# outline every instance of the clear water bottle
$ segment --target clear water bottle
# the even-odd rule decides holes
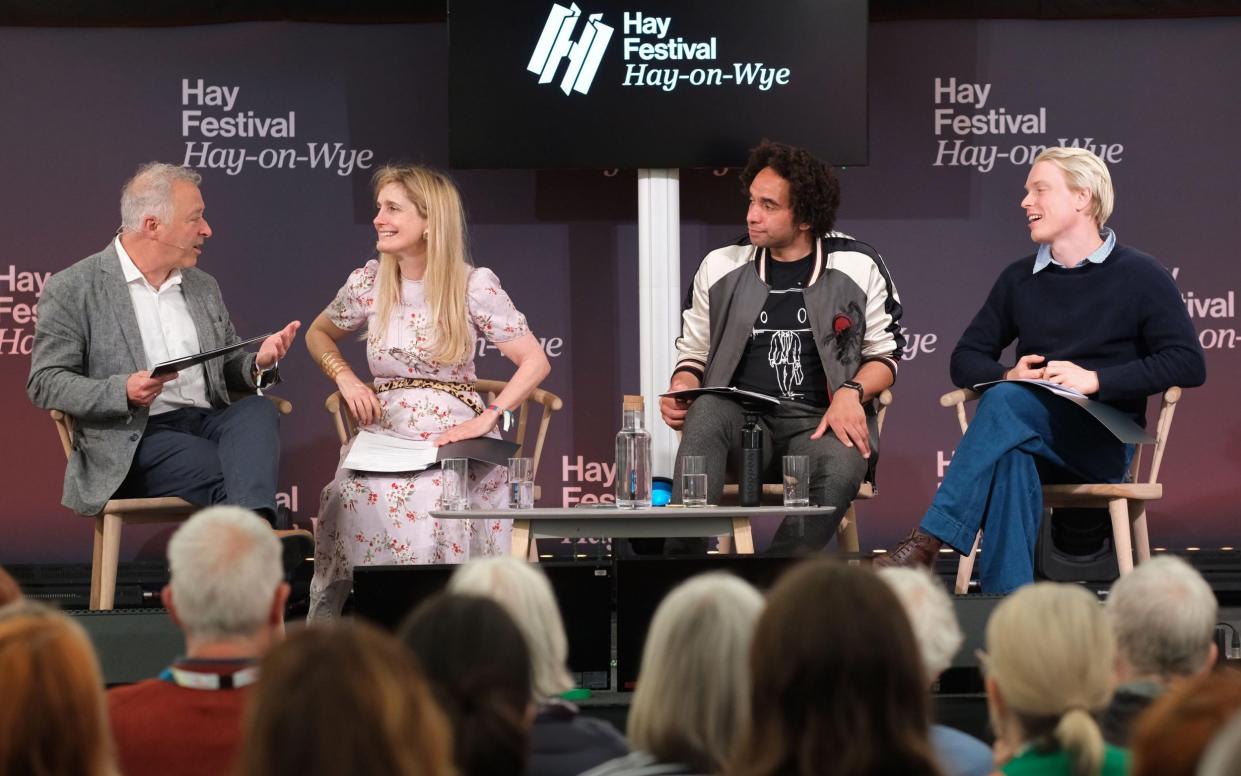
[[[625,395],[623,405],[623,425],[616,438],[616,504],[622,508],[643,508],[651,506],[652,481],[651,460],[652,441],[650,434],[644,427],[644,398],[639,395]]]

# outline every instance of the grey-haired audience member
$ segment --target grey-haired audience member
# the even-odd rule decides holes
[[[1099,719],[1106,741],[1119,746],[1128,746],[1133,720],[1170,687],[1211,670],[1218,656],[1213,634],[1218,618],[1218,606],[1214,593],[1200,574],[1181,558],[1162,554],[1143,563],[1114,583],[1105,607],[1117,642],[1116,687],[1113,699]]]
[[[457,569],[448,585],[450,592],[481,596],[494,600],[508,612],[525,637],[532,664],[532,700],[538,710],[530,734],[530,750],[526,770],[527,776],[575,776],[597,765],[628,753],[629,747],[623,736],[609,722],[580,714],[577,706],[558,697],[574,687],[567,668],[568,641],[553,589],[545,574],[534,565],[508,556],[473,559]]]
[[[163,604],[186,638],[186,656],[175,661],[159,677],[108,691],[107,698],[120,765],[126,776],[175,773],[184,776],[219,774],[230,771],[240,749],[245,698],[258,676],[257,660],[284,635],[284,606],[290,589],[283,579],[281,545],[268,523],[244,507],[222,506],[202,510],[177,529],[167,547],[171,579],[162,592]]]
[[[878,574],[895,592],[910,621],[928,681],[933,684],[950,665],[964,639],[950,598],[943,584],[927,569],[919,567],[881,569]],[[961,731],[939,724],[931,724],[928,735],[936,758],[946,776],[985,776],[993,771],[992,750],[982,741]]]
[[[751,672],[749,654],[756,623],[763,608],[763,597],[751,584],[729,574],[715,572],[699,575],[674,588],[661,602],[652,619],[643,650],[641,668],[628,719],[628,738],[635,752],[591,770],[583,776],[632,776],[721,773],[749,724]]]

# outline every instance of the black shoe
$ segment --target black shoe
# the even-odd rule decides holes
[[[292,574],[305,560],[313,560],[315,546],[313,535],[309,531],[298,529],[277,532],[282,546],[282,565],[286,580],[291,579]]]

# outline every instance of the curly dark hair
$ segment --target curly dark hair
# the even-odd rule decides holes
[[[839,183],[829,165],[803,149],[765,139],[751,151],[748,162],[740,176],[744,192],[748,197],[749,187],[759,172],[768,166],[790,184],[790,203],[796,223],[810,224],[815,235],[821,236],[833,230],[840,201]]]

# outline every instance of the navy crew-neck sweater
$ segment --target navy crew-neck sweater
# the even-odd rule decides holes
[[[1152,257],[1127,246],[1117,245],[1102,264],[1087,263],[1069,270],[1054,264],[1034,274],[1034,254],[1011,264],[1000,275],[983,306],[963,334],[951,356],[950,372],[953,383],[961,388],[1000,379],[1008,368],[997,361],[1005,348],[1016,339],[1016,359],[1028,354],[1040,354],[1048,360],[1066,360],[1098,373],[1099,391],[1093,397],[1129,414],[1145,427],[1146,398],[1174,386],[1193,387],[1205,381],[1205,358],[1172,275]]]

